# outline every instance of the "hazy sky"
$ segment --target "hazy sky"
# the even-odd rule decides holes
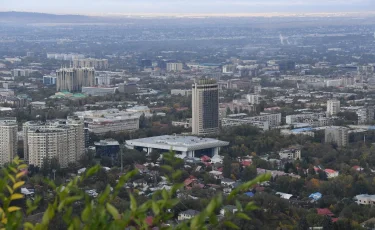
[[[375,11],[375,0],[0,0],[0,11],[26,11],[39,12],[62,13],[97,14],[124,13],[199,13],[257,13],[280,12],[347,12],[370,11]]]

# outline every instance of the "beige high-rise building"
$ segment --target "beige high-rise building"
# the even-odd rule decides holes
[[[48,159],[57,158],[62,168],[63,167],[67,167],[69,163],[73,163],[78,161],[81,158],[85,151],[85,143],[84,124],[83,120],[76,117],[68,117],[67,120],[55,120],[44,123],[38,122],[27,122],[23,124],[24,142],[24,151],[25,160],[30,164],[41,167],[44,159]]]
[[[18,126],[15,118],[5,118],[0,120],[0,164],[1,166],[12,161],[14,157],[18,156],[17,155],[17,134]]]
[[[340,112],[340,101],[338,100],[328,100],[327,103],[327,113],[329,116],[338,115],[336,114]]]
[[[215,134],[219,132],[219,94],[218,85],[215,80],[203,79],[194,83],[192,87],[192,133],[196,135],[206,135]]]
[[[342,147],[347,145],[349,141],[349,137],[348,133],[349,129],[345,127],[336,126],[332,126],[325,129],[325,142],[328,143],[334,143],[338,145],[336,146]]]
[[[108,69],[109,64],[108,63],[108,59],[100,59],[90,58],[87,58],[83,59],[74,59],[73,62],[73,67],[78,68],[83,68],[85,67],[99,69],[103,70],[104,69]]]
[[[56,78],[56,90],[59,91],[80,92],[81,91],[83,86],[87,87],[91,87],[95,85],[95,72],[94,68],[62,68],[56,71],[57,80]]]

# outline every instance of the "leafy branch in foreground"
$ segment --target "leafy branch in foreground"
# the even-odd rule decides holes
[[[44,213],[41,222],[34,224],[22,221],[23,211],[18,207],[11,204],[13,200],[24,198],[22,194],[16,192],[25,182],[21,180],[27,166],[17,158],[7,167],[3,169],[3,175],[0,179],[0,198],[2,202],[2,209],[0,209],[1,229],[17,229],[21,228],[41,230],[48,229],[54,218],[61,218],[70,230],[85,229],[89,230],[94,229],[149,229],[150,225],[146,222],[147,216],[153,216],[152,225],[164,229],[207,229],[220,225],[215,212],[226,202],[235,202],[238,211],[234,214],[235,218],[250,220],[246,212],[257,209],[253,202],[243,205],[235,199],[237,195],[247,191],[255,185],[270,179],[268,174],[262,175],[251,181],[245,183],[232,191],[228,196],[224,196],[220,193],[212,198],[206,208],[193,218],[173,225],[168,224],[174,217],[173,209],[181,202],[177,197],[177,193],[182,189],[183,184],[175,183],[182,173],[178,169],[184,161],[175,157],[173,152],[163,154],[165,163],[161,168],[171,185],[169,190],[164,189],[155,191],[150,199],[142,203],[137,203],[135,196],[132,192],[128,191],[130,205],[125,211],[121,212],[115,207],[115,199],[128,181],[138,173],[135,169],[120,177],[113,189],[109,185],[95,198],[90,197],[81,187],[84,182],[95,175],[100,169],[98,165],[91,168],[82,175],[74,178],[66,185],[56,186],[53,181],[46,180],[54,196]],[[32,201],[26,200],[26,216],[37,209],[41,198],[37,197]],[[228,220],[222,223],[229,228],[238,229],[236,225]]]

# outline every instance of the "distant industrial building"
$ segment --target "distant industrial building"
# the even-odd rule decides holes
[[[73,62],[73,67],[78,68],[94,68],[100,70],[108,69],[109,64],[108,63],[108,59],[100,59],[90,58],[86,58],[84,59],[74,59]]]
[[[17,151],[18,141],[17,137],[18,125],[15,117],[12,118],[1,118],[0,121],[0,165],[2,166],[7,163],[12,162],[13,158],[17,156]]]
[[[167,135],[163,135],[165,136],[160,136],[145,138],[130,140],[125,141],[128,148],[134,149],[145,152],[149,154],[153,151],[161,152],[162,153],[167,152],[171,150],[175,152],[177,157],[182,158],[188,157],[192,157],[199,158],[205,155],[211,157],[219,154],[220,147],[228,146],[230,142],[227,142],[209,138],[203,138],[192,136],[185,136]]]
[[[94,68],[63,68],[56,71],[57,78],[56,89],[58,91],[80,92],[84,86],[89,87],[91,87],[95,85],[95,72]]]
[[[343,147],[348,145],[349,139],[349,135],[348,133],[349,129],[345,127],[336,126],[332,126],[325,129],[325,142],[328,143],[333,143],[340,147]]]
[[[96,151],[96,156],[99,157],[103,157],[103,156],[107,157],[116,158],[120,150],[120,145],[118,141],[112,139],[109,139],[105,140],[101,140],[98,142],[96,142],[94,143]]]
[[[192,134],[199,135],[206,135],[215,134],[219,132],[219,94],[218,85],[215,80],[202,79],[194,83],[192,87]]]

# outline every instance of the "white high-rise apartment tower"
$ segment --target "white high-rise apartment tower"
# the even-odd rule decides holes
[[[338,114],[340,111],[340,101],[338,100],[328,100],[327,103],[327,113],[330,117],[331,116]]]
[[[192,133],[196,135],[206,135],[215,134],[219,132],[219,94],[218,85],[215,80],[203,79],[194,83],[192,87]]]
[[[17,126],[16,118],[2,118],[0,121],[0,165],[2,166],[6,163],[12,162],[13,158],[17,156],[17,140],[18,142],[17,136],[18,124]]]

